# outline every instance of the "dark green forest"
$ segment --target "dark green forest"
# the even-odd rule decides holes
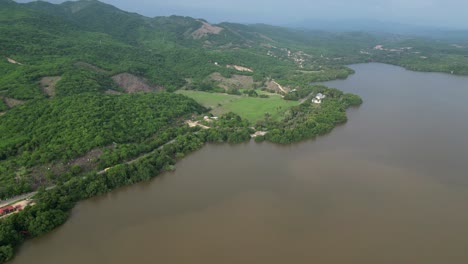
[[[48,99],[38,99],[22,106],[16,107],[1,117],[0,130],[1,137],[0,154],[1,183],[0,194],[3,198],[22,192],[29,191],[31,185],[35,185],[34,181],[43,181],[48,179],[31,179],[26,175],[15,176],[20,168],[30,169],[37,165],[48,164],[55,161],[67,161],[82,155],[95,148],[115,144],[139,142],[165,129],[169,126],[174,126],[178,118],[204,112],[204,108],[191,99],[180,95],[168,93],[142,93],[144,94],[108,95],[82,94],[60,98]]]

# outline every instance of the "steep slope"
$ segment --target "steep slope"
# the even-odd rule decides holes
[[[151,86],[164,88],[171,91],[181,88],[189,82],[198,83],[205,81],[215,72],[227,77],[233,74],[251,75],[257,81],[269,81],[273,79],[284,86],[289,86],[346,77],[351,72],[342,65],[370,61],[378,61],[400,65],[417,70],[433,70],[460,74],[468,73],[468,58],[462,42],[454,46],[447,42],[435,44],[427,40],[389,35],[375,35],[357,32],[334,33],[286,28],[260,24],[250,25],[227,23],[212,25],[205,20],[179,16],[149,18],[138,14],[127,12],[102,2],[81,0],[57,5],[39,1],[21,5],[7,0],[2,0],[0,32],[1,56],[18,61],[22,64],[9,64],[2,69],[4,77],[0,81],[0,90],[8,97],[25,100],[44,96],[36,84],[44,77],[65,75],[77,72],[76,63],[84,63],[105,71],[97,73],[79,71],[78,77],[69,86],[66,82],[71,78],[62,78],[57,84],[57,88],[88,84],[95,88],[89,89],[75,89],[76,93],[93,91],[102,92],[115,88],[110,77],[117,74],[126,73],[147,79]],[[251,72],[237,71],[242,67],[252,69]],[[385,49],[373,49],[383,44]],[[74,91],[68,89],[65,95]]]
[[[46,13],[52,16],[58,16],[75,24],[80,26],[80,28],[87,31],[105,33],[127,43],[137,44],[146,40],[151,40],[155,38],[165,38],[165,41],[178,42],[187,45],[198,43],[190,40],[199,38],[196,32],[202,28],[208,22],[187,17],[177,16],[150,18],[134,13],[127,12],[119,9],[111,5],[92,0],[81,0],[65,2],[59,5],[55,5],[45,2],[32,2],[25,5],[26,7]]]
[[[38,83],[43,77],[52,76],[61,76],[70,73],[74,73],[73,85],[85,86],[95,82],[99,87],[98,91],[104,91],[113,87],[109,83],[111,75],[122,72],[127,72],[144,76],[153,84],[171,89],[181,87],[186,82],[178,74],[166,66],[166,57],[155,51],[145,50],[125,42],[105,33],[88,31],[82,24],[64,17],[65,11],[55,5],[39,2],[30,5],[42,8],[34,9],[29,8],[30,4],[24,5],[8,2],[2,2],[0,25],[1,63],[5,65],[2,69],[2,77],[0,81],[0,90],[7,96],[19,99],[31,99],[45,96],[40,91]],[[107,73],[97,72],[86,68],[87,73],[77,68],[76,62],[83,62],[101,69],[105,69]],[[58,84],[57,88],[71,86],[67,82],[68,78],[63,78]],[[108,79],[108,81],[96,82],[95,74],[99,74],[101,79]],[[7,58],[21,62],[21,64],[6,63]],[[90,89],[77,89],[81,92],[86,92]],[[58,12],[58,15],[49,15],[53,12]],[[42,9],[47,9],[48,13],[43,12]]]

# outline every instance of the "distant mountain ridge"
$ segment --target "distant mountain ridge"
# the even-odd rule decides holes
[[[357,19],[341,20],[312,20],[314,19],[292,24],[288,24],[287,26],[292,27],[316,30],[318,29],[326,31],[337,32],[343,32],[360,31],[374,33],[382,33],[425,37],[455,39],[468,39],[468,30],[455,29],[451,28],[440,28],[432,26],[423,26],[393,22],[374,20],[361,20]]]
[[[81,27],[87,30],[100,32],[109,34],[122,39],[140,39],[151,33],[158,32],[172,33],[174,38],[180,41],[182,37],[188,38],[193,37],[192,33],[200,29],[208,23],[206,20],[174,15],[166,17],[157,17],[151,18],[135,13],[127,12],[119,9],[111,5],[95,0],[80,0],[78,1],[70,1],[59,4],[53,4],[42,1],[38,1],[22,4],[25,7],[55,16],[59,16],[69,21],[77,24]],[[219,45],[227,44],[222,40],[225,39],[239,43],[243,41],[251,42],[270,41],[274,39],[276,34],[286,33],[293,37],[296,32],[303,33],[302,29],[285,28],[277,26],[272,26],[264,24],[257,24],[247,25],[227,22],[223,22],[212,26],[220,27],[224,30],[222,35],[208,33],[203,36],[211,42],[215,41]],[[131,30],[141,32],[128,32]],[[268,35],[267,39],[264,35]]]
[[[112,76],[124,73],[146,80],[150,86],[173,91],[193,83],[197,85],[209,81],[211,74],[216,73],[228,77],[234,74],[250,75],[257,82],[268,82],[274,79],[283,83],[296,82],[319,81],[342,76],[343,65],[371,61],[378,61],[400,65],[417,70],[428,70],[461,73],[465,71],[464,43],[450,40],[443,40],[430,43],[424,39],[387,33],[379,34],[364,32],[324,32],[325,26],[316,25],[316,29],[290,28],[260,24],[249,25],[225,22],[211,25],[206,20],[180,16],[156,17],[152,18],[119,9],[111,5],[93,0],[82,0],[57,4],[39,1],[20,4],[10,0],[0,0],[0,36],[2,76],[0,80],[0,97],[28,100],[45,96],[37,86],[43,78],[63,76],[57,83],[58,95],[87,92],[103,92],[116,89],[118,85],[113,82]],[[240,72],[227,65],[235,65],[252,69],[252,72]],[[402,54],[404,46],[416,48]],[[380,50],[373,50],[379,44],[385,46]],[[91,67],[80,67],[76,65],[91,65]],[[423,61],[423,57],[432,59]],[[72,89],[78,85],[81,89]]]

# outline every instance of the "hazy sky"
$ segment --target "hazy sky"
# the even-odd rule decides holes
[[[132,0],[102,0],[102,2],[108,3],[125,10],[139,13],[148,16],[172,15],[173,14],[190,16],[198,18],[204,18],[212,22],[219,22],[223,21],[251,23],[259,22],[282,25],[295,23],[306,20],[325,20],[370,19],[382,21],[400,22],[405,24],[424,25],[458,28],[468,28],[468,0],[270,0],[266,1],[242,0]],[[57,3],[64,2],[60,0],[49,0],[49,2]]]

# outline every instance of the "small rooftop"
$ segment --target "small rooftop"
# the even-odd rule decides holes
[[[0,215],[5,214],[3,213],[8,213],[15,210],[16,209],[12,206],[6,206],[1,208],[0,209]]]

